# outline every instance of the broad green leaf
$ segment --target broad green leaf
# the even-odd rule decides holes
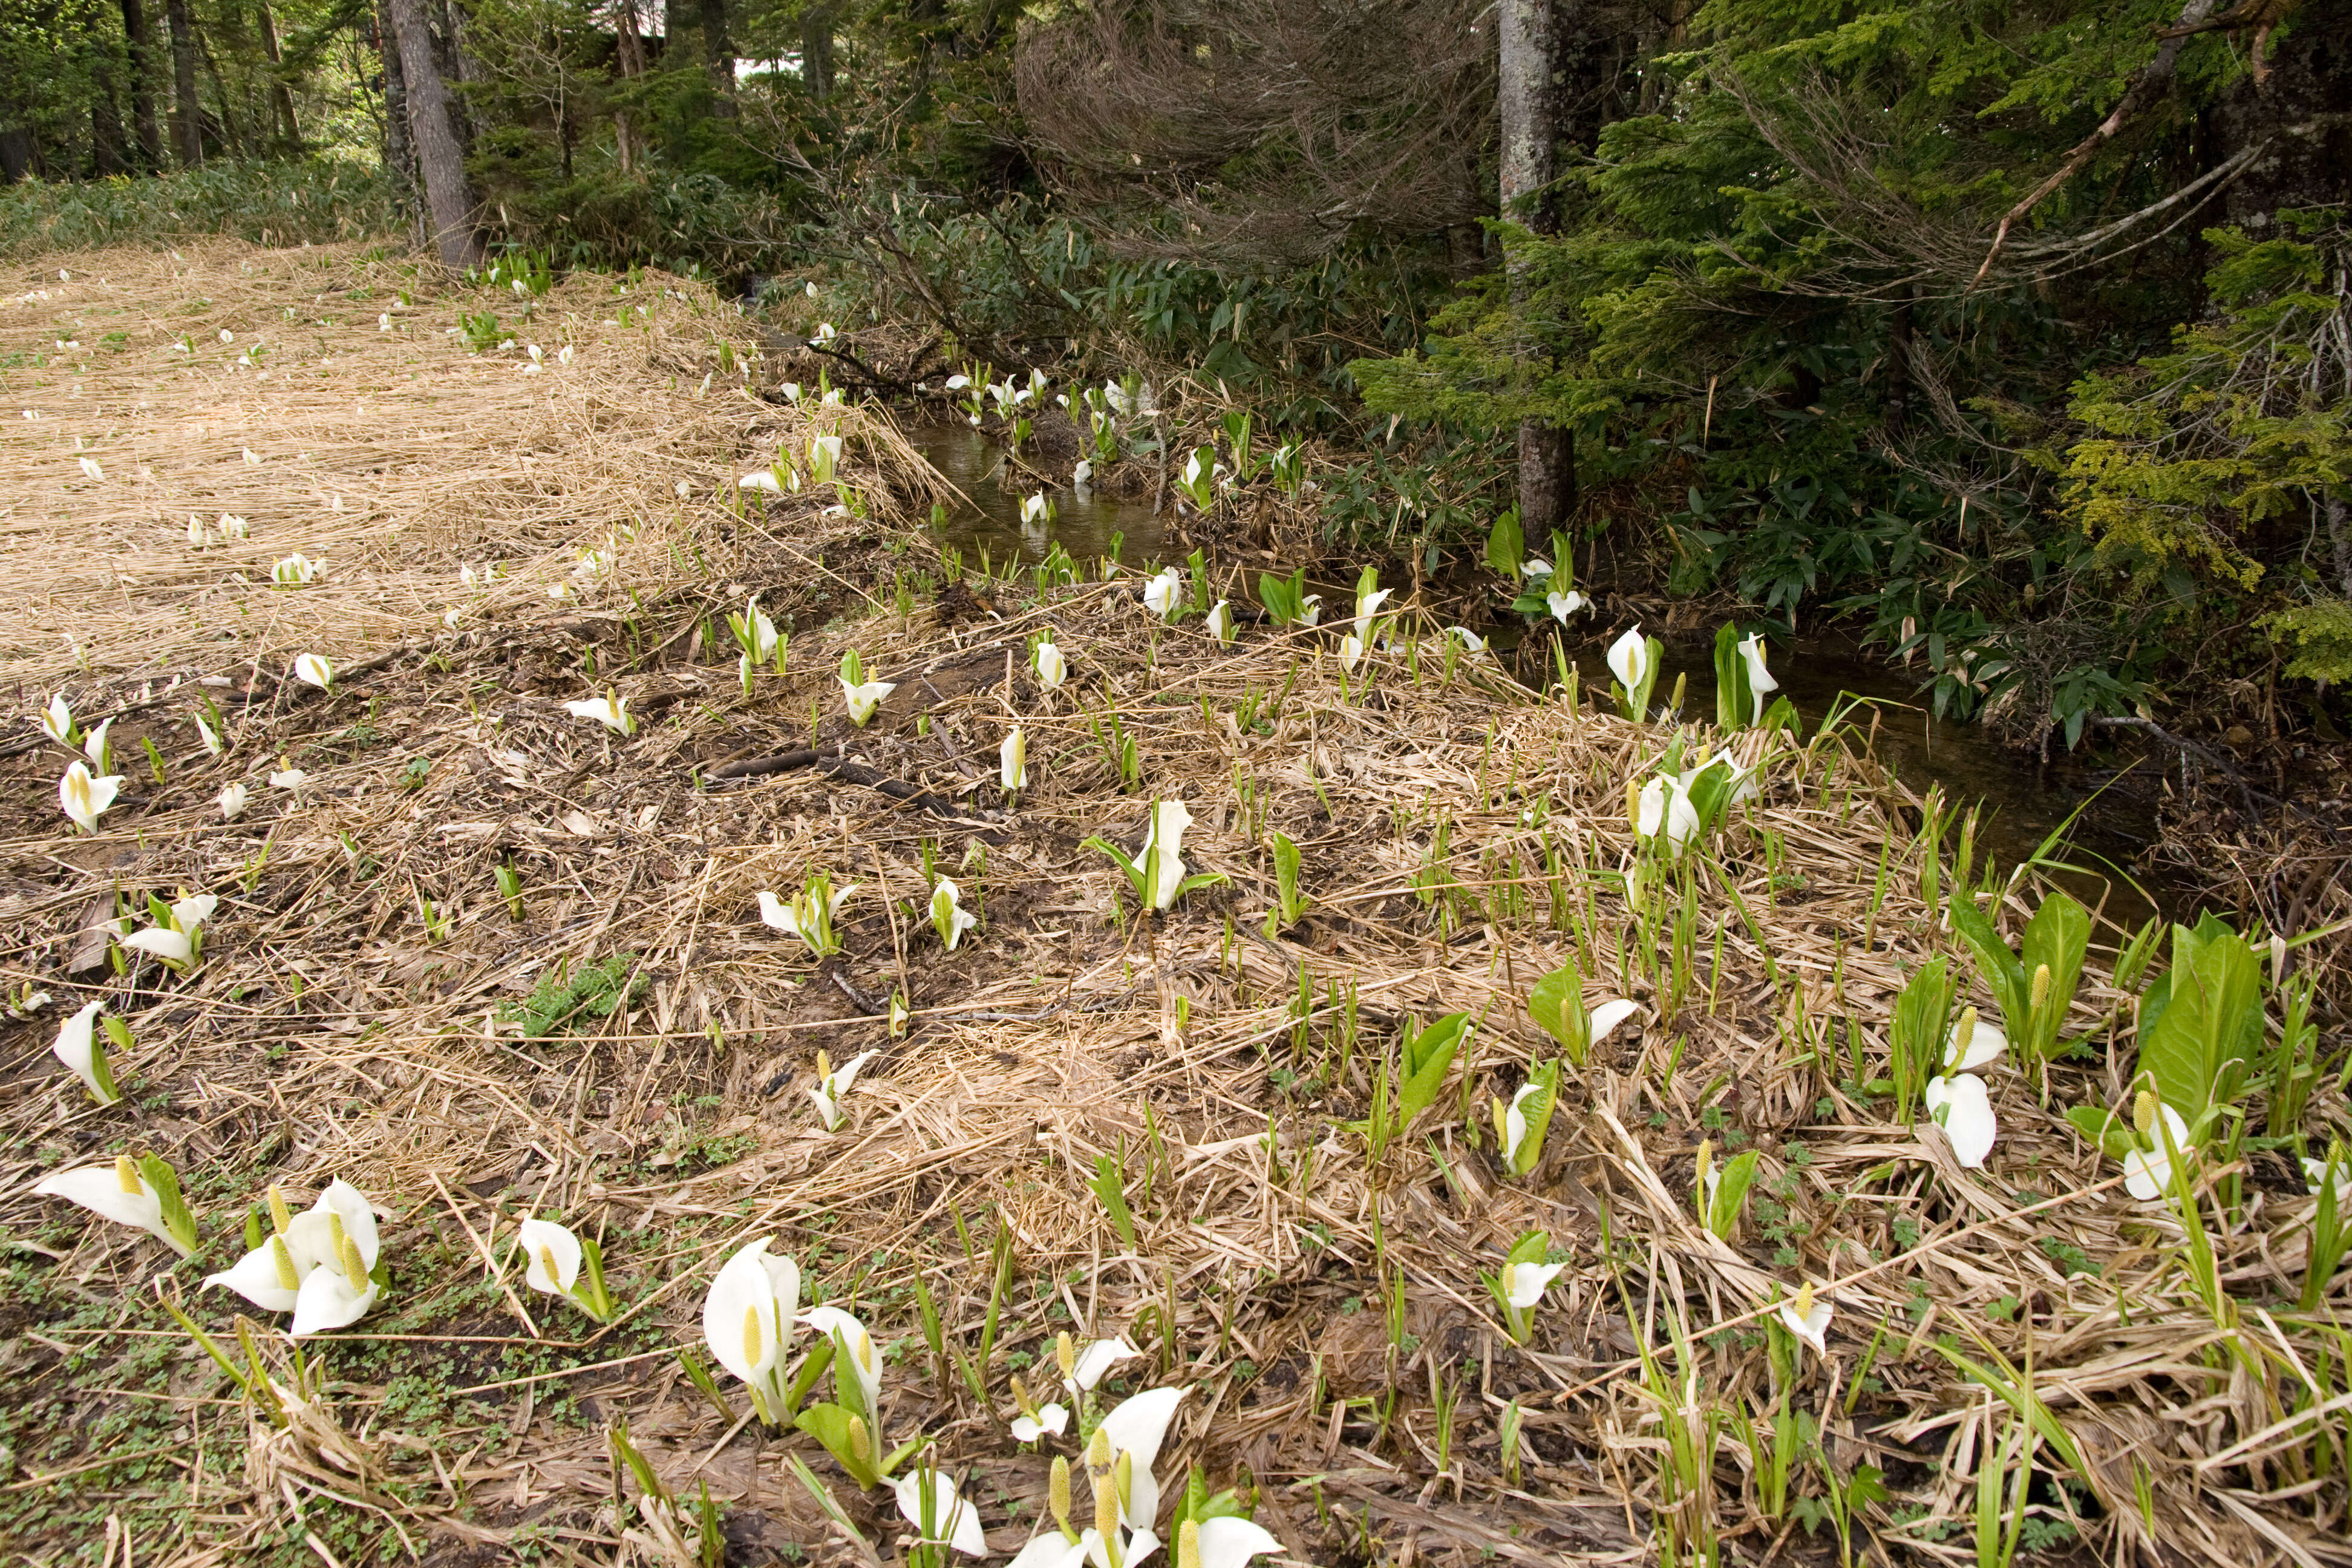
[[[1398,1129],[1408,1127],[1417,1115],[1435,1100],[1469,1024],[1469,1014],[1458,1013],[1444,1016],[1415,1035],[1409,1035],[1405,1043],[1406,1073],[1399,1091]]]
[[[2025,970],[1987,917],[1976,909],[1967,889],[1956,889],[1947,902],[1950,923],[1970,948],[1979,972],[2002,1012],[2004,1029],[2014,1038],[2021,1037],[2028,1022],[2029,1000]]]
[[[795,1423],[798,1429],[818,1440],[861,1488],[870,1489],[878,1484],[879,1475],[875,1466],[870,1430],[867,1434],[862,1458],[852,1439],[853,1424],[859,1419],[842,1405],[827,1404],[811,1406],[799,1414]]]
[[[1753,1181],[1759,1160],[1758,1152],[1749,1150],[1734,1158],[1723,1167],[1713,1195],[1708,1201],[1706,1217],[1707,1229],[1718,1237],[1728,1238],[1744,1209],[1745,1196]]]
[[[2021,1043],[2044,1059],[2052,1054],[2076,988],[2091,931],[2090,916],[2083,905],[2063,891],[2053,891],[2044,899],[2022,933],[2021,967],[2028,990],[2029,1008],[2034,974],[2045,964],[2050,972],[2049,992],[2043,1006],[2032,1010],[2031,1039]]]
[[[2085,1137],[2098,1146],[2107,1158],[2119,1162],[2137,1146],[2130,1131],[2120,1116],[2111,1110],[2094,1106],[2075,1106],[2064,1111],[2065,1120]]]
[[[1519,1107],[1528,1130],[1517,1155],[1509,1162],[1513,1174],[1528,1175],[1540,1158],[1548,1126],[1557,1104],[1560,1061],[1557,1058],[1531,1074],[1528,1081],[1538,1090]]]
[[[1580,1067],[1589,1048],[1587,1016],[1583,1007],[1581,976],[1572,964],[1543,976],[1535,984],[1526,1005],[1532,1020],[1559,1043],[1570,1061]]]

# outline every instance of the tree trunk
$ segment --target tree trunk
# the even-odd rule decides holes
[[[288,151],[298,153],[301,150],[300,137],[290,89],[282,74],[283,59],[271,13],[265,0],[256,0],[256,13],[262,46],[271,67],[269,95],[277,122],[277,133]]]
[[[646,68],[645,52],[639,32],[635,0],[618,0],[615,9],[617,62],[624,83],[642,75]],[[614,110],[614,117],[616,154],[623,174],[633,173],[637,156],[636,134],[630,112],[625,108]]]
[[[2292,11],[2289,32],[2267,39],[2266,69],[2259,83],[2250,71],[2224,91],[2213,110],[2216,162],[2260,142],[2268,143],[2252,166],[2222,194],[2223,216],[2263,238],[2273,235],[2273,215],[2284,208],[2313,207],[2352,201],[2352,0],[2305,0]]]
[[[414,244],[421,248],[427,239],[424,207],[418,193],[418,178],[410,124],[405,78],[398,47],[380,2],[375,16],[376,44],[382,66],[385,127],[384,164],[395,182],[402,216]]]
[[[726,0],[698,0],[706,68],[714,90],[732,95],[735,86],[732,47],[729,36]]]
[[[173,105],[170,118],[175,153],[183,168],[202,165],[202,113],[197,95],[194,26],[186,0],[166,0],[166,15],[173,56]]]
[[[214,82],[220,107],[218,125],[231,158],[242,158],[246,153],[236,131],[236,118],[225,79],[206,36],[198,31],[195,39],[201,60]]]
[[[432,241],[444,264],[455,268],[473,265],[481,259],[485,250],[474,221],[474,204],[464,167],[463,152],[451,119],[450,93],[437,66],[421,0],[385,0],[385,7],[401,58],[414,142],[425,189]]]
[[[1557,221],[1549,190],[1556,176],[1556,146],[1561,95],[1556,65],[1560,34],[1559,13],[1570,7],[1574,0],[1501,0],[1498,32],[1499,68],[1498,103],[1502,145],[1499,181],[1502,216],[1538,234],[1553,232]],[[1517,440],[1519,512],[1524,537],[1537,541],[1565,526],[1576,502],[1577,488],[1572,432],[1538,419],[1527,419],[1519,426]],[[1506,253],[1515,297],[1524,299],[1526,261]]]
[[[163,165],[163,153],[152,91],[152,41],[142,0],[120,0],[127,46],[131,106],[136,138],[148,172],[159,172]]]
[[[801,17],[803,83],[813,102],[823,105],[830,100],[834,78],[833,47],[834,9],[829,0],[827,4],[807,6]]]
[[[1907,295],[1894,310],[1889,332],[1886,409],[1886,430],[1890,440],[1903,438],[1909,420],[1912,388],[1912,359],[1914,333],[1914,306]]]
[[[91,134],[89,167],[93,177],[104,177],[124,173],[129,166],[129,152],[117,103],[111,41],[98,35],[95,13],[83,14],[84,36],[90,58],[89,106]]]
[[[0,125],[0,185],[14,184],[32,175],[35,168],[35,147],[29,131],[20,125]]]

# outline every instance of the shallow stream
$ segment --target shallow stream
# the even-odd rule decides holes
[[[2142,798],[2094,797],[2101,780],[2066,763],[2043,766],[1979,727],[1935,720],[1913,679],[1831,637],[1809,636],[1771,645],[1769,662],[1785,694],[1810,724],[1818,724],[1841,700],[1859,696],[1880,709],[1876,752],[1914,792],[1941,782],[1948,799],[1987,807],[1979,846],[2006,867],[2025,858],[2078,807],[2070,858],[2079,865],[2129,865],[2157,831],[2152,811]],[[1129,566],[1160,564],[1165,532],[1147,501],[1063,489],[1054,495],[1056,516],[1051,523],[1024,527],[1020,512],[1026,489],[1006,484],[1003,448],[975,429],[944,423],[908,431],[913,445],[966,497],[966,505],[951,506],[938,538],[976,563],[982,551],[1000,576],[1012,560],[1035,564],[1057,541],[1070,557],[1085,563],[1114,552]],[[1715,707],[1712,643],[1668,641],[1661,700],[1679,670],[1690,674],[1684,710],[1706,715]],[[1595,632],[1573,656],[1586,689],[1605,692],[1610,682],[1603,640]],[[2118,879],[2108,894],[2110,913],[2137,923],[2151,906]],[[2065,879],[2095,907],[2105,890],[2098,878]],[[2170,913],[2170,889],[2138,873],[2135,879]],[[1508,626],[1480,629],[1507,643],[1525,629],[1516,616]]]

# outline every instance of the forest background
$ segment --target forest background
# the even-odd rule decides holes
[[[1939,712],[1984,715],[2028,743],[2074,745],[2103,719],[2250,710],[2334,740],[2352,666],[2352,0],[0,0],[0,253],[226,232],[281,244],[376,235],[474,266],[506,249],[562,268],[654,266],[714,277],[764,304],[805,293],[845,332],[908,333],[940,376],[967,361],[1082,378],[1190,379],[1323,457],[1324,527],[1333,551],[1410,555],[1423,575],[1478,562],[1498,521],[1659,592],[1735,598],[1753,624],[1789,632],[1834,620],[1917,670]]]

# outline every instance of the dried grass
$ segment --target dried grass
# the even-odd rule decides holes
[[[4,764],[0,980],[51,990],[53,1011],[0,1035],[0,1218],[28,1249],[10,1282],[11,1367],[48,1415],[16,1452],[44,1551],[167,1497],[186,1522],[140,1562],[319,1550],[487,1563],[523,1547],[579,1562],[658,1558],[659,1531],[628,1545],[604,1425],[615,1418],[681,1492],[706,1481],[729,1511],[733,1562],[803,1545],[831,1562],[877,1560],[825,1520],[783,1464],[801,1455],[885,1555],[898,1525],[808,1444],[723,1421],[677,1373],[711,1269],[740,1240],[776,1235],[827,1299],[854,1300],[893,1351],[886,1429],[932,1434],[1005,1551],[1037,1520],[1046,1460],[1014,1451],[1005,1381],[1060,1329],[1137,1337],[1136,1377],[1192,1387],[1162,1461],[1255,1486],[1258,1515],[1304,1561],[1653,1561],[1664,1433],[1637,1353],[1687,1319],[1702,1400],[1737,1405],[1770,1385],[1759,1323],[1774,1289],[1825,1281],[1839,1318],[1792,1389],[1841,1472],[1879,1464],[1894,1495],[1865,1524],[1876,1555],[1962,1556],[1977,1467],[2003,1409],[1929,1348],[1938,1334],[2021,1365],[2090,1468],[2066,1499],[2090,1549],[2246,1563],[2346,1562],[2337,1406],[2294,1425],[2294,1390],[2343,1379],[2333,1333],[2278,1307],[2310,1201],[2274,1188],[2222,1248],[2246,1310],[2232,1341],[2186,1294],[2167,1216],[2129,1202],[2055,1110],[2119,1097],[2129,1028],[2096,1035],[2106,1061],[2056,1070],[2048,1108],[2019,1072],[1993,1076],[2003,1135],[1990,1171],[1962,1171],[1937,1129],[1892,1126],[1830,1052],[1880,1054],[1894,989],[1944,938],[1918,890],[1916,803],[1838,734],[1765,758],[1769,788],[1717,848],[1729,888],[1698,900],[1699,991],[1665,1019],[1610,878],[1631,851],[1623,787],[1666,736],[1519,689],[1491,666],[1380,654],[1369,691],[1344,689],[1325,634],[1154,628],[1129,584],[938,586],[927,545],[795,502],[749,517],[662,500],[673,474],[712,479],[804,415],[695,392],[694,363],[729,323],[716,303],[673,281],[652,368],[592,339],[577,392],[491,367],[419,331],[436,379],[391,390],[383,424],[426,428],[444,377],[552,442],[539,489],[487,500],[499,437],[473,437],[463,485],[411,442],[400,483],[347,491],[400,527],[320,551],[376,549],[388,606],[332,646],[347,658],[407,650],[322,700],[252,689],[224,761],[205,758],[168,682],[274,658],[371,605],[360,584],[271,595],[215,649],[195,608],[226,570],[215,555],[109,589],[79,560],[58,594],[96,667],[67,685],[87,720],[159,692],[116,727],[118,752],[152,737],[170,765],[85,840],[58,831],[53,746]],[[334,1386],[298,1429],[246,1446],[247,1416],[142,1293],[165,1259],[154,1244],[29,1194],[46,1172],[132,1146],[163,1152],[189,1177],[213,1251],[168,1279],[215,1326],[235,1303],[194,1287],[268,1181],[300,1197],[342,1174],[384,1206],[394,1294],[323,1352]],[[1591,980],[1652,1005],[1576,1073],[1533,1177],[1502,1174],[1481,1109],[1550,1053],[1519,1003],[1590,922]],[[1459,1009],[1482,1018],[1452,1090],[1381,1164],[1349,1131],[1402,1018]],[[115,896],[184,885],[225,895],[197,974],[110,976],[88,933]],[[1192,804],[1187,860],[1233,879],[1156,921],[1113,918],[1123,882],[1084,837],[1134,844],[1154,793]],[[624,1320],[608,1331],[522,1286],[508,1244],[526,1210],[602,1233]],[[620,953],[646,989],[578,1033],[529,1041],[499,1018],[545,973]],[[987,1408],[923,1347],[909,1291],[926,1279],[955,1338],[975,1346],[1000,1226],[1019,1261]],[[92,995],[133,1024],[126,1105],[99,1112],[46,1051],[57,1014]],[[1757,1150],[1780,1218],[1719,1242],[1692,1218],[1693,1149],[1735,1132]],[[1826,1542],[1758,1512],[1744,1426],[1717,1445],[1710,1500],[1733,1561],[1822,1559]],[[856,883],[843,961],[820,967],[757,921],[752,896],[821,868]],[[1477,1279],[1526,1228],[1547,1228],[1570,1262],[1517,1348]],[[751,590],[796,625],[789,668],[744,698],[705,617]],[[1236,774],[1302,849],[1313,914],[1279,939],[1255,935],[1274,884]],[[551,606],[532,587],[625,520],[637,542],[583,611]],[[176,491],[70,525],[100,539],[164,562]],[[817,1049],[881,1051],[828,1135],[803,1101]],[[566,716],[588,648],[646,721],[625,741]],[[952,955],[922,921],[927,845],[987,920]],[[301,298],[382,264],[219,250],[210,277],[267,268]],[[290,754],[311,779],[225,827],[210,802],[222,783]],[[867,730],[845,726],[831,671],[850,645],[897,688]],[[994,789],[996,743],[1013,715],[1028,726],[1033,789],[1009,808]],[[1087,1185],[1103,1154],[1123,1161],[1139,1245],[1128,1250]],[[1071,686],[1045,694],[1022,667],[1024,637],[1048,626],[1074,664]],[[1146,787],[1125,792],[1096,731],[1110,700],[1139,745]],[[469,551],[519,563],[511,587],[485,602],[447,586]],[[744,770],[816,742],[872,773]],[[2124,1000],[2095,963],[2073,1024],[2095,1030]],[[52,441],[0,482],[72,489]],[[144,1474],[74,1436],[103,1422],[120,1454],[164,1446]],[[1523,1473],[1506,1481],[1496,1422],[1523,1413]],[[916,1026],[894,1043],[877,1012],[903,985]],[[515,923],[492,882],[499,864],[520,872],[528,907]],[[2267,1383],[2212,1353],[2226,1341],[2258,1346]],[[26,679],[66,668],[42,644],[16,655]],[[852,483],[915,489],[866,458]],[[1450,1442],[1437,1431],[1440,1386],[1460,1397]],[[2021,879],[1998,903],[2012,923],[2034,896]],[[929,806],[853,780],[919,784]],[[156,400],[189,379],[155,359]],[[1302,973],[1316,1012],[1294,1049]]]

